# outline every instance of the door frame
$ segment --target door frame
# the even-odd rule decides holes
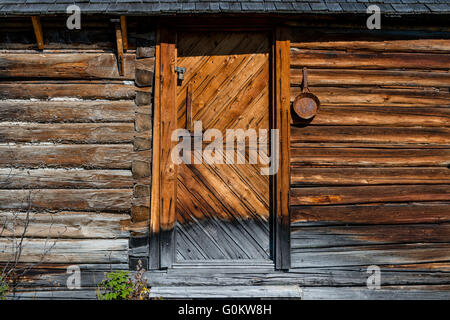
[[[171,268],[175,261],[175,237],[177,177],[177,167],[171,160],[170,153],[176,142],[171,142],[171,132],[177,127],[177,113],[175,100],[177,80],[174,68],[177,60],[176,35],[180,24],[167,22],[157,24],[157,39],[155,57],[154,114],[153,140],[152,179],[149,236],[149,269],[160,269]],[[243,28],[227,27],[221,25],[216,27],[209,25],[205,27],[191,24],[182,25],[184,31],[187,27],[193,31],[209,30],[248,31],[265,31],[271,34],[270,72],[271,98],[271,112],[270,117],[271,129],[279,129],[279,163],[278,172],[270,178],[270,202],[272,259],[277,270],[286,270],[290,268],[290,217],[289,200],[290,178],[290,44],[288,28],[267,26]]]

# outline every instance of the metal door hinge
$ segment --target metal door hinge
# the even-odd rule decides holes
[[[182,67],[175,66],[174,69],[174,70],[177,74],[178,76],[178,80],[184,80],[184,75],[186,71],[186,68]]]

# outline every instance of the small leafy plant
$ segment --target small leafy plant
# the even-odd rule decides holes
[[[102,281],[99,285],[99,289],[97,292],[97,298],[100,300],[126,300],[131,294],[134,288],[129,275],[129,272],[123,271],[115,271],[107,274],[106,279]]]
[[[0,275],[0,300],[5,300],[6,298],[5,296],[9,288],[8,284],[4,281],[2,277]]]
[[[138,261],[137,271],[133,279],[128,271],[116,271],[110,272],[106,275],[106,279],[101,282],[97,291],[97,300],[140,300],[149,299],[150,290],[147,286],[147,280],[143,278],[143,274],[146,270],[142,268],[142,261]]]

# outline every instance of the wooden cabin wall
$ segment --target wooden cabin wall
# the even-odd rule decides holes
[[[368,30],[304,28],[291,29],[291,101],[301,92],[302,67],[307,67],[310,90],[322,101],[319,113],[309,122],[294,117],[291,129],[291,181],[292,273],[298,273],[305,298],[392,298],[397,296],[402,297],[448,297],[450,278],[450,69],[450,39],[448,31],[430,30],[384,29],[379,31]],[[381,269],[382,292],[366,290],[367,267],[371,265],[378,265]]]
[[[240,285],[300,285],[305,299],[370,298],[450,298],[450,263],[449,129],[450,123],[450,38],[447,31],[397,29],[375,31],[338,28],[299,27],[291,29],[291,101],[300,92],[301,68],[308,67],[310,89],[322,102],[318,115],[308,123],[294,118],[291,128],[291,189],[292,267],[287,273],[268,270],[215,270],[201,275],[197,269],[175,273],[157,272],[148,274],[151,285],[165,286]],[[24,262],[40,262],[43,253],[50,250],[44,261],[35,267],[18,289],[20,296],[27,298],[95,298],[95,286],[109,269],[133,269],[140,258],[144,263],[148,254],[147,231],[150,181],[152,95],[155,34],[144,20],[128,18],[130,49],[125,54],[125,75],[121,77],[117,71],[115,34],[109,18],[82,19],[82,30],[68,31],[63,20],[42,18],[45,49],[38,52],[30,19],[1,19],[0,25],[0,221],[29,212],[32,220],[26,235]],[[82,290],[68,290],[66,267],[75,264],[82,269]],[[368,265],[378,265],[381,269],[382,290],[367,290]],[[0,240],[0,260],[7,260],[8,233],[4,232]]]
[[[23,222],[29,213],[30,224],[25,234],[21,263],[36,264],[27,281],[47,291],[51,286],[66,289],[66,266],[77,265],[82,268],[82,288],[93,286],[102,279],[104,270],[134,268],[138,258],[147,261],[148,252],[140,248],[147,245],[146,237],[148,221],[151,147],[151,105],[149,97],[152,83],[141,82],[143,76],[153,76],[154,31],[148,27],[139,29],[137,20],[128,20],[128,36],[129,48],[124,55],[124,75],[119,75],[117,62],[115,28],[107,17],[83,17],[81,30],[67,30],[64,19],[47,17],[41,18],[44,40],[44,50],[38,51],[30,18],[1,19],[0,31],[0,222],[9,227],[0,234],[0,260],[2,264],[10,260],[12,231],[7,229],[15,226],[15,236],[20,236],[23,230]],[[136,77],[140,79],[139,88],[134,81]]]

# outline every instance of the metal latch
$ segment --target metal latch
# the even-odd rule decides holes
[[[174,70],[177,74],[178,76],[178,80],[184,80],[184,73],[186,72],[186,68],[182,67],[175,66]]]

